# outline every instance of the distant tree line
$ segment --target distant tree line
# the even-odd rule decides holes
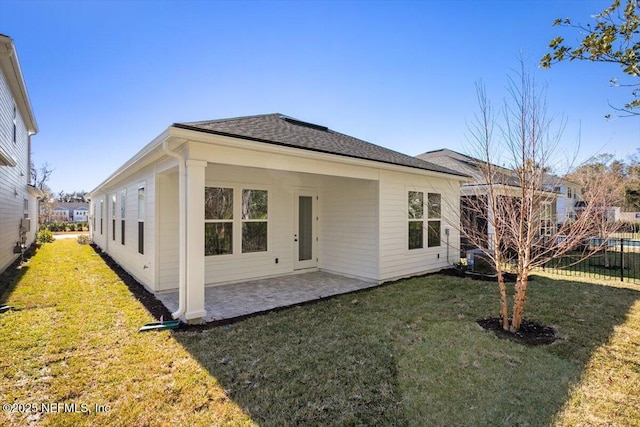
[[[621,207],[623,211],[630,212],[640,212],[640,147],[636,152],[625,159],[616,159],[614,155],[605,153],[594,157],[577,168],[573,172],[566,176],[567,180],[580,184],[583,188],[583,193],[587,193],[596,187],[601,184],[603,175],[607,177],[607,182],[610,187],[612,194],[611,200],[616,201],[615,206]]]

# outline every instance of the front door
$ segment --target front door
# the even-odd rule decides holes
[[[317,267],[316,246],[316,216],[315,212],[317,195],[312,191],[298,191],[295,196],[294,211],[294,268],[295,270]]]

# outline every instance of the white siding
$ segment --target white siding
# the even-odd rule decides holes
[[[319,203],[320,221],[320,231],[319,242],[320,252],[319,267],[325,270],[376,281],[378,280],[378,184],[374,181],[333,178],[326,178],[323,182]]]
[[[317,177],[311,175],[272,171],[255,168],[247,168],[210,164],[206,172],[206,186],[233,187],[235,192],[245,189],[264,189],[269,191],[268,234],[268,248],[267,252],[249,253],[241,253],[239,233],[234,224],[234,255],[207,256],[205,260],[205,281],[208,285],[235,282],[255,278],[279,275],[293,272],[293,233],[293,208],[294,189],[299,188],[317,188],[319,184]]]
[[[97,212],[96,229],[92,230],[93,242],[103,250],[139,281],[153,291],[155,281],[154,222],[155,207],[154,203],[155,185],[154,172],[150,168],[140,172],[126,181],[104,191],[93,198],[97,201],[96,209],[100,210],[100,200],[104,200],[103,225],[103,233],[100,235],[100,212]],[[141,185],[145,186],[146,197],[145,201],[146,210],[144,254],[138,253],[138,233],[137,190]],[[124,191],[126,193],[125,204],[125,240],[123,245],[121,239],[121,195]],[[115,240],[113,240],[113,233],[112,195],[116,195]],[[93,226],[92,221],[89,226]]]
[[[387,281],[419,274],[437,271],[459,261],[459,187],[457,182],[408,174],[381,171],[380,198],[380,280]],[[408,250],[408,215],[407,211],[408,191],[418,191],[429,192],[442,194],[441,246],[437,247]],[[449,236],[445,236],[445,229],[449,229]]]
[[[13,130],[14,100],[5,76],[0,70],[0,145],[3,151],[16,160],[16,166],[0,166],[0,272],[4,269],[19,256],[13,253],[13,249],[20,238],[19,228],[21,219],[27,214],[31,215],[30,211],[35,203],[35,198],[28,194],[29,170],[29,136],[20,111],[16,107],[17,123],[16,143],[13,142]],[[37,225],[37,216],[32,216],[31,231],[27,236],[27,246],[33,242]],[[29,210],[25,212],[24,205],[24,199],[29,199]]]
[[[178,196],[178,173],[171,174],[161,174],[157,175],[157,198],[156,202],[157,210],[157,223],[155,229],[148,228],[149,231],[153,230],[158,237],[156,240],[157,244],[157,283],[154,291],[161,291],[178,289],[179,267],[179,234],[178,219],[179,215]]]

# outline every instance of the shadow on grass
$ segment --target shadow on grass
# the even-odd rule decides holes
[[[609,340],[615,326],[625,322],[630,308],[640,297],[639,290],[604,286],[538,277],[531,283],[525,313],[529,318],[555,327],[562,339],[549,346],[528,347],[498,338],[475,323],[476,319],[497,314],[499,300],[495,283],[437,275],[407,280],[354,294],[341,296],[315,304],[296,307],[248,318],[236,323],[211,328],[178,330],[173,336],[225,389],[236,404],[261,425],[550,425],[568,399],[572,385],[578,382],[593,352]],[[103,257],[140,301],[156,316],[160,311],[156,299],[108,257]]]
[[[28,262],[36,253],[40,245],[34,243],[34,244],[25,250],[25,252],[12,263],[0,274],[0,304],[5,303],[21,279],[28,269]]]

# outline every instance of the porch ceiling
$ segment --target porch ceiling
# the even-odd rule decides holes
[[[347,293],[377,286],[377,283],[369,282],[328,273],[316,271],[312,272],[251,281],[241,283],[207,287],[205,293],[206,322],[231,319],[284,307],[291,306],[336,295]],[[174,311],[178,308],[178,291],[171,293],[161,294],[157,296],[169,310]]]

